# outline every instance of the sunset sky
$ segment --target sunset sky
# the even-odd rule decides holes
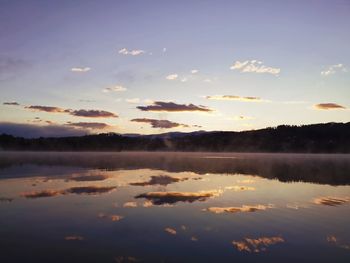
[[[109,132],[150,134],[174,131],[218,130],[233,131],[256,129],[283,124],[295,125],[330,122],[350,122],[350,0],[234,1],[144,1],[140,0],[90,1],[21,1],[1,0],[0,5],[0,132],[24,136],[59,136]]]

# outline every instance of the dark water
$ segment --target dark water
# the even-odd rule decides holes
[[[350,262],[350,155],[241,154],[184,153],[0,153],[0,262]]]

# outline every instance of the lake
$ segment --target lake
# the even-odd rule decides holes
[[[0,152],[0,262],[311,262],[350,262],[350,155],[296,154],[188,153],[141,152],[119,153]]]

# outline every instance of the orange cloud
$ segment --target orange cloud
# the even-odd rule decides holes
[[[350,202],[350,198],[348,197],[322,197],[318,198],[315,198],[313,201],[314,204],[322,205],[333,206],[338,206],[344,204],[348,202]]]
[[[343,106],[335,103],[322,103],[314,105],[314,108],[318,110],[326,110],[341,109],[345,109],[347,108]]]

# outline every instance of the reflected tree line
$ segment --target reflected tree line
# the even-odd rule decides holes
[[[119,153],[103,152],[99,153],[87,152],[83,153],[69,152],[2,152],[0,155],[0,178],[6,178],[8,168],[29,164],[43,166],[80,167],[88,169],[96,169],[109,171],[118,170],[148,169],[161,170],[169,172],[193,172],[199,174],[215,173],[226,175],[241,174],[258,176],[270,179],[277,179],[284,182],[298,182],[296,181],[335,185],[350,185],[350,156],[343,154],[335,154],[331,155],[323,154],[312,155],[308,154],[262,154],[239,153],[235,154],[229,153],[173,153],[159,152],[147,153],[141,152]],[[12,174],[11,178],[17,176]]]

